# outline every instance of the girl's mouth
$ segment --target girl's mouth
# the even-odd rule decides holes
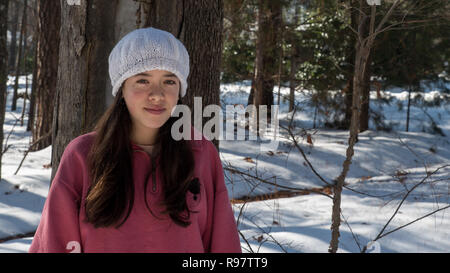
[[[158,115],[161,114],[165,111],[165,108],[143,108],[149,113]]]

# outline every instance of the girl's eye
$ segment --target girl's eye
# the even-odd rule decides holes
[[[144,79],[141,79],[137,81],[137,83],[142,84],[147,84],[148,82],[148,81]]]
[[[176,82],[172,80],[168,80],[164,82],[168,84],[170,85],[172,85],[176,84]]]

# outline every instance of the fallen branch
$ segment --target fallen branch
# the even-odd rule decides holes
[[[315,193],[323,195],[329,198],[332,198],[329,194],[322,192],[325,191],[325,188],[314,188],[308,189],[304,188],[300,188],[285,186],[274,183],[261,178],[241,171],[237,169],[229,167],[224,167],[224,170],[227,170],[233,173],[237,173],[251,178],[257,180],[262,183],[271,185],[288,190],[292,193],[300,193],[298,194],[305,193],[303,194]]]

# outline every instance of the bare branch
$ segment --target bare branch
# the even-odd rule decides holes
[[[375,36],[383,26],[391,15],[395,8],[402,0],[396,0],[391,7],[387,13],[382,19],[378,26],[377,27],[374,33],[375,33]]]
[[[437,169],[430,173],[427,172],[425,177],[418,183],[411,188],[405,195],[397,207],[393,214],[376,237],[373,241],[376,241],[385,236],[386,236],[386,234],[382,234],[389,225],[393,219],[397,214],[406,199],[410,194],[412,192],[419,186],[425,182],[428,178],[442,169],[450,166],[450,164],[449,164],[438,167]],[[448,206],[446,207],[438,210],[432,213],[422,217],[408,224],[387,233],[389,234],[399,229],[415,222],[439,211],[448,208]],[[366,250],[367,246],[362,249],[363,254]]]

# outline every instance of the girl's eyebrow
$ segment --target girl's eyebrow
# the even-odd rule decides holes
[[[143,76],[152,77],[152,75],[144,72],[142,73],[136,74],[136,76]],[[176,77],[176,75],[172,73],[168,73],[163,76],[165,77]]]

